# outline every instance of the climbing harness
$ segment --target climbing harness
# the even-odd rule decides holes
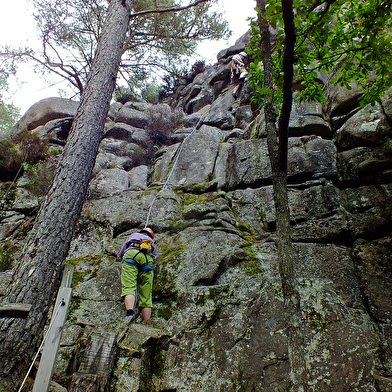
[[[126,262],[131,264],[137,267],[139,271],[139,272],[149,270],[153,270],[153,268],[152,266],[147,264],[139,265],[134,259],[128,258],[123,260],[122,261],[122,262]],[[136,257],[137,253],[134,257]]]
[[[207,114],[211,111],[211,106],[210,108],[206,113],[201,116],[198,122],[190,134],[185,137],[180,146],[176,159],[170,172],[165,183],[164,184],[162,189],[160,192],[165,189],[167,189],[167,185],[174,170],[176,166],[183,148],[183,146],[186,140],[191,136],[192,136],[195,131],[199,129],[202,124],[202,122]],[[154,203],[157,198],[157,196],[155,196],[151,203],[148,213],[145,225],[146,228],[148,225],[152,209]]]
[[[126,262],[130,263],[134,265],[138,268],[139,271],[152,270],[153,268],[152,266],[148,264],[147,254],[151,254],[150,253],[152,249],[152,242],[153,241],[144,239],[139,241],[135,240],[130,241],[132,242],[127,243],[127,248],[138,250],[138,252],[131,258],[123,259],[122,262]],[[144,255],[145,259],[145,264],[140,265],[135,259],[141,253]]]

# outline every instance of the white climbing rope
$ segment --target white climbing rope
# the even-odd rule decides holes
[[[185,137],[183,141],[182,141],[178,151],[176,159],[164,185],[161,191],[167,188],[168,183],[172,174],[173,173],[178,161],[183,148],[184,143],[196,130],[200,128],[202,122],[207,114],[210,112],[211,108],[207,111],[201,116],[198,122],[190,134]],[[153,205],[158,196],[159,195],[155,196],[151,203],[148,213],[145,225],[144,227],[148,227],[148,225]]]
[[[30,366],[22,383],[18,391],[19,392],[21,392],[24,385],[34,365],[39,354],[54,323],[52,322],[55,320],[59,313],[60,309],[64,304],[64,300],[58,302],[58,308],[54,314],[54,316],[51,321],[48,329],[46,333],[45,334],[40,346],[37,351],[35,356]]]

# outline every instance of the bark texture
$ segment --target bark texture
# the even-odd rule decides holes
[[[299,292],[295,275],[293,253],[291,241],[290,213],[287,190],[287,163],[289,122],[292,104],[292,92],[293,70],[295,36],[294,19],[291,0],[282,0],[282,6],[285,34],[285,46],[283,64],[283,101],[277,128],[274,101],[274,92],[273,69],[271,46],[271,40],[268,23],[264,17],[265,9],[265,0],[257,0],[257,5],[263,13],[258,15],[258,22],[261,34],[261,50],[264,68],[264,85],[272,91],[266,98],[264,109],[268,148],[271,165],[274,196],[274,202],[276,214],[276,241],[280,274],[285,307],[285,325],[289,343],[289,355],[291,370],[290,374],[292,390],[297,392],[306,391],[306,367]]]
[[[19,387],[42,338],[43,329],[47,321],[48,312],[59,286],[64,261],[67,255],[74,230],[82,208],[100,142],[103,135],[104,126],[115,84],[133,0],[111,0],[106,20],[92,67],[68,141],[51,187],[37,217],[24,249],[24,257],[14,275],[7,297],[8,302],[31,304],[31,310],[27,319],[2,319],[0,325],[0,386],[9,391],[15,390]]]

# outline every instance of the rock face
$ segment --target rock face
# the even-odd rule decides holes
[[[140,163],[140,155],[150,154],[154,141],[149,128],[148,104],[113,105],[109,113],[106,133],[100,148],[89,192],[67,261],[76,265],[72,303],[54,372],[54,380],[66,387],[81,360],[80,356],[89,335],[105,331],[117,333],[118,350],[111,382],[112,391],[285,391],[289,372],[289,354],[284,326],[284,312],[275,244],[275,219],[269,158],[262,124],[256,124],[249,99],[251,92],[245,84],[237,101],[232,97],[228,66],[223,63],[209,68],[173,97],[172,108],[184,107],[184,128],[172,129],[171,141],[156,151],[154,160]],[[341,91],[334,86],[326,86],[326,105],[294,103],[290,125],[288,186],[296,269],[300,290],[309,391],[392,391],[392,238],[392,153],[388,141],[392,134],[392,89],[379,105],[360,108],[357,103],[359,90]],[[120,263],[117,255],[124,240],[130,233],[143,227],[147,218],[156,235],[157,261],[155,268],[153,322],[151,327],[124,321],[124,310],[120,295]],[[22,251],[23,237],[28,230],[41,199],[27,191],[22,177],[19,181],[14,203],[2,212],[0,226],[2,256],[11,255],[15,265]],[[48,133],[60,144],[52,131],[62,126],[45,115],[40,118],[33,106],[28,112],[31,119],[23,126],[48,140]],[[11,278],[12,267],[0,274],[0,296],[4,295]],[[71,112],[56,118],[70,117]],[[235,49],[243,49],[240,41]]]
[[[68,99],[58,98],[47,98],[38,102],[31,107],[27,111],[21,119],[15,126],[12,131],[14,135],[19,133],[26,129],[30,132],[39,126],[47,124],[51,120],[56,120],[69,117],[75,117],[79,104]]]

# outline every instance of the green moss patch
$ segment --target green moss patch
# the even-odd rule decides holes
[[[0,245],[0,272],[3,272],[8,270],[12,268],[12,262],[14,250],[8,243],[4,243]]]

